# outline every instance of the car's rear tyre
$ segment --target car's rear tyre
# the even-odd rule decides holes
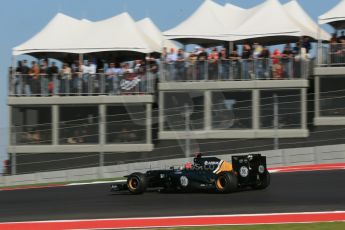
[[[145,175],[141,173],[134,173],[127,177],[127,185],[128,189],[131,194],[141,194],[145,192],[147,187],[147,179]]]
[[[218,175],[218,176],[215,183],[217,191],[221,193],[230,193],[236,191],[236,190],[238,186],[238,180],[236,176],[233,172],[223,172]]]
[[[254,189],[262,190],[263,189],[267,188],[270,184],[270,174],[267,170],[265,174],[265,175],[262,180],[257,183],[254,187]]]

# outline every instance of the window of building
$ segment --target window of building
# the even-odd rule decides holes
[[[106,140],[107,144],[136,143],[146,143],[146,128],[147,130],[146,121],[146,105],[135,105],[121,106],[115,105],[113,106],[108,106],[106,116]]]
[[[295,89],[287,90],[260,90],[260,129],[274,129],[274,95],[277,95],[278,103],[278,129],[297,129],[301,128],[301,90],[293,90]]]
[[[218,130],[241,129],[252,129],[252,93],[249,91],[240,91],[236,92],[212,92],[212,129]]]
[[[59,113],[60,117],[59,130],[59,144],[99,144],[99,119],[98,106],[64,106],[60,108]]]
[[[12,107],[12,129],[11,143],[14,145],[48,145],[52,143],[52,111],[50,107]]]
[[[344,88],[345,82],[345,77],[332,77],[326,76],[328,77],[324,77],[320,78],[320,115],[323,116],[336,116],[334,117],[341,116],[345,116],[345,92]]]
[[[164,104],[163,108],[164,120],[164,131],[182,131],[186,130],[186,109],[187,107],[190,114],[190,130],[200,130],[204,129],[204,97],[203,93],[199,92],[169,92],[164,94]]]

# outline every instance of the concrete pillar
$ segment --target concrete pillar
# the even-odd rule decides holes
[[[148,103],[146,105],[146,140],[147,144],[152,144],[152,104]]]
[[[106,108],[105,104],[101,104],[100,106],[99,104],[99,145],[101,146],[102,152],[104,147],[104,146],[106,143]]]
[[[307,129],[307,117],[308,113],[307,106],[307,90],[308,89],[305,88],[301,89],[301,128],[303,129]]]
[[[315,116],[316,118],[320,117],[320,78],[319,76],[315,76],[315,81],[314,98],[314,108]]]
[[[212,128],[212,93],[210,90],[206,90],[204,94],[204,130],[211,130]]]
[[[164,112],[165,107],[164,100],[164,92],[160,91],[159,94],[159,122],[158,120],[159,124],[159,132],[162,132],[164,129],[164,121],[165,123]]]
[[[52,144],[55,145],[59,145],[59,139],[60,135],[59,123],[60,119],[59,114],[59,106],[57,105],[53,105],[52,108]]]
[[[13,125],[14,127],[12,116],[12,106],[7,106],[8,110],[7,109],[8,113],[8,122],[9,126],[8,131],[8,144],[10,147],[13,143],[14,145],[14,139],[13,135],[14,137],[12,130],[13,132]]]
[[[106,108],[105,104],[100,104],[99,107],[99,144],[100,148],[99,157],[99,167],[98,178],[100,179],[104,178],[103,167],[105,165],[104,152],[104,147],[106,143]]]
[[[257,89],[253,90],[252,91],[252,125],[254,130],[256,130],[260,129],[260,91]]]

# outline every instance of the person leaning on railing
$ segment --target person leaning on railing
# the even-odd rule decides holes
[[[158,83],[158,79],[157,74],[159,70],[159,67],[157,62],[156,59],[149,54],[148,55],[146,58],[146,62],[147,86],[147,93],[155,93]]]
[[[262,71],[263,76],[260,76],[266,79],[270,79],[271,78],[270,69],[270,52],[267,46],[263,46],[262,52],[260,53],[259,58],[261,59],[262,63]]]
[[[242,76],[244,80],[249,80],[250,78],[251,70],[252,56],[252,48],[250,44],[249,43],[245,43],[243,46],[242,55]]]
[[[40,84],[41,92],[41,96],[48,96],[49,90],[48,85],[49,87],[50,77],[48,63],[48,61],[47,60],[43,60],[42,64],[40,68],[40,80],[41,86]]]
[[[217,80],[218,78],[218,64],[219,56],[218,51],[216,47],[214,47],[208,57],[208,62],[209,80]]]
[[[176,73],[176,80],[179,81],[185,81],[186,79],[185,74],[186,76],[186,64],[185,66],[186,57],[185,53],[183,49],[179,49],[177,53],[176,62],[175,61]]]
[[[30,70],[29,73],[31,85],[32,94],[36,96],[39,96],[40,94],[40,81],[39,83],[40,77],[40,70],[39,65],[35,62],[37,61],[32,61],[31,63],[32,65]]]
[[[228,57],[226,48],[221,48],[221,50],[218,55],[219,60],[220,64],[219,66],[220,76],[221,80],[228,80],[229,78],[229,69],[230,61]]]
[[[199,47],[197,57],[197,72],[198,76],[197,79],[200,80],[207,80],[205,74],[206,76],[207,66],[208,55],[207,53],[203,47]]]
[[[60,88],[59,93],[63,95],[69,94],[70,92],[70,81],[72,78],[72,71],[68,64],[69,63],[63,63],[63,66],[59,73]]]
[[[282,56],[280,51],[278,50],[280,49],[275,49],[271,57],[272,59],[272,65],[273,79],[278,80],[282,78],[282,71],[281,58]]]
[[[281,62],[282,64],[283,78],[288,79],[293,78],[293,52],[292,52],[290,44],[288,44],[290,43],[286,44],[283,51],[281,55],[282,57]]]
[[[236,80],[240,79],[240,62],[241,58],[237,51],[237,49],[233,49],[230,54],[230,64],[231,66],[230,71],[231,69],[230,75],[230,79],[232,80]]]

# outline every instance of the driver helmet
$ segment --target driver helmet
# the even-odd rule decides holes
[[[192,169],[192,163],[188,162],[184,165],[185,169],[189,170]]]

